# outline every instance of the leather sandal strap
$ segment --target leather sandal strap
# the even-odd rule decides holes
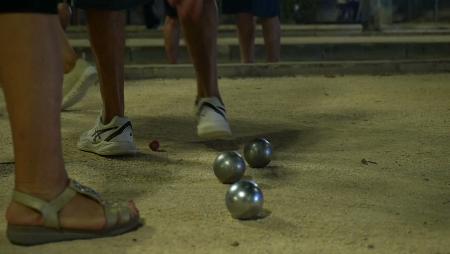
[[[130,209],[129,209],[128,205],[122,205],[120,212],[120,219],[122,223],[125,223],[130,221],[131,219]]]
[[[117,208],[113,206],[109,205],[108,205],[104,207],[105,216],[106,220],[106,227],[107,229],[112,227],[117,224],[118,221]]]
[[[110,205],[106,205],[104,208],[106,219],[107,224],[106,225],[106,229],[112,228],[112,227],[116,226],[119,222],[120,220],[120,223],[126,223],[130,221],[131,219],[131,215],[128,206],[115,203],[115,204]]]
[[[59,213],[61,209],[75,197],[78,193],[86,196],[98,202],[103,207],[106,221],[106,230],[117,225],[119,221],[122,223],[128,223],[131,219],[131,212],[127,205],[115,204],[111,205],[104,201],[97,192],[90,188],[80,184],[74,180],[70,180],[69,184],[63,192],[50,202],[37,198],[25,193],[14,191],[13,196],[13,201],[40,212],[43,217],[45,227],[47,227],[60,229]]]
[[[71,188],[77,192],[83,195],[87,196],[91,199],[98,202],[101,205],[105,205],[106,203],[101,197],[99,193],[89,187],[83,185],[74,180],[71,180],[69,186]]]
[[[41,214],[44,218],[44,220],[48,217],[49,211],[49,205],[47,201],[34,197],[22,192],[16,191],[14,191],[13,194],[12,199],[13,201],[22,205],[33,209],[41,213]]]
[[[59,215],[58,217],[59,212],[76,194],[76,192],[68,186],[59,196],[49,202],[18,191],[14,191],[13,196],[13,201],[21,204],[27,207],[29,207],[41,213],[43,217],[45,227],[60,228]]]
[[[106,222],[106,229],[112,228],[112,227],[116,226],[119,222],[124,223],[128,223],[131,219],[131,214],[130,210],[126,204],[121,204],[113,203],[115,204],[110,204],[103,200],[97,192],[90,188],[86,186],[80,184],[72,179],[70,187],[75,189],[79,194],[85,195],[98,202],[103,208],[105,216]]]

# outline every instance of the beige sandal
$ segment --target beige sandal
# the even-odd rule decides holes
[[[121,205],[115,204],[111,205],[104,201],[97,192],[88,187],[86,187],[71,179],[68,187],[57,197],[53,200],[49,202],[31,196],[27,194],[15,191],[13,195],[13,201],[33,209],[41,213],[44,220],[44,226],[25,226],[8,224],[7,231],[7,236],[11,243],[19,245],[34,245],[62,241],[108,237],[125,233],[137,229],[142,224],[138,216],[133,219],[126,203]],[[96,201],[103,206],[106,220],[106,224],[105,229],[98,231],[61,229],[58,213],[61,209],[77,195],[77,193],[88,197]],[[122,223],[118,224],[119,220]]]

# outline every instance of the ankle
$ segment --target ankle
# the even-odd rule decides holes
[[[100,120],[103,125],[107,125],[108,124],[117,116],[118,117],[124,117],[124,116],[123,112],[122,114],[110,114],[102,113]]]
[[[64,191],[70,181],[66,178],[56,181],[51,181],[54,183],[50,185],[48,181],[44,184],[40,183],[33,183],[17,182],[16,180],[15,190],[19,192],[25,193],[31,196],[42,199],[48,201],[52,200]]]

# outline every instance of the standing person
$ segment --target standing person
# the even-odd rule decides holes
[[[259,18],[262,25],[264,41],[267,55],[267,62],[276,62],[280,61],[280,48],[281,32],[279,16],[280,10],[280,5],[279,0],[224,0],[222,3],[222,12],[225,14],[236,14],[237,18],[238,38],[239,38],[241,58],[241,62],[246,63],[250,63],[254,62],[255,32],[255,17]]]
[[[160,3],[163,3],[163,11],[164,21],[163,28],[164,46],[167,59],[170,64],[177,64],[178,62],[179,51],[180,43],[180,24],[178,20],[178,16],[176,8],[169,4],[168,0],[164,0]],[[144,7],[144,14],[146,21],[146,25],[148,29],[156,28],[156,24],[159,24],[159,19],[156,23],[156,16],[154,12],[155,7],[159,2],[152,0],[142,6]]]
[[[347,21],[348,15],[347,0],[337,0],[337,5],[339,12],[338,18],[338,22],[343,22]]]
[[[102,113],[97,119],[93,128],[83,133],[78,142],[78,149],[102,155],[120,155],[136,153],[136,147],[133,138],[132,122],[124,115],[125,104],[124,99],[124,79],[123,75],[124,61],[124,35],[125,17],[123,12],[119,10],[111,11],[101,11],[97,10],[99,6],[91,5],[97,1],[91,0],[75,0],[75,4],[79,3],[81,7],[87,9],[91,38],[91,43],[96,56],[100,79],[100,88],[103,101],[103,108]],[[217,71],[217,40],[218,18],[217,8],[215,0],[177,0],[168,2],[175,6],[179,15],[179,20],[184,32],[186,41],[195,69],[197,81],[197,96],[196,100],[197,122],[197,134],[200,138],[207,139],[227,138],[231,136],[231,132],[228,121],[224,104],[219,91]]]
[[[350,0],[349,3],[349,7],[351,11],[351,15],[350,17],[352,22],[358,21],[357,20],[359,8],[359,4],[360,6],[359,0]]]
[[[363,28],[363,30],[367,31],[380,30],[379,24],[377,24],[376,19],[377,1],[373,0],[362,0],[360,1],[359,10],[360,20],[362,24]]]
[[[69,178],[64,166],[61,141],[60,122],[60,113],[63,72],[60,26],[56,14],[56,1],[2,0],[0,6],[0,78],[6,99],[13,139],[15,159],[15,185],[12,199],[8,206],[5,217],[7,222],[7,237],[12,243],[22,245],[31,245],[68,240],[106,237],[128,232],[140,226],[139,213],[132,201],[113,207],[101,199],[97,193]]]

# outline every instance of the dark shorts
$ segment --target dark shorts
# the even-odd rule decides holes
[[[177,18],[178,16],[178,14],[176,8],[170,5],[167,0],[164,0],[165,15],[173,18]]]
[[[57,3],[62,2],[59,0],[0,0],[0,12],[19,12],[40,13],[57,14]],[[144,3],[149,0],[72,0],[71,2],[75,7],[83,9],[89,9],[106,10],[117,11],[129,9]]]
[[[267,18],[279,16],[280,12],[280,0],[222,0],[222,14],[229,14],[248,13],[258,17]]]
[[[58,0],[0,0],[0,13],[36,13],[53,14],[57,14],[57,6]]]
[[[72,0],[73,5],[78,8],[83,9],[109,10],[114,11],[126,10],[147,2],[149,0]]]

